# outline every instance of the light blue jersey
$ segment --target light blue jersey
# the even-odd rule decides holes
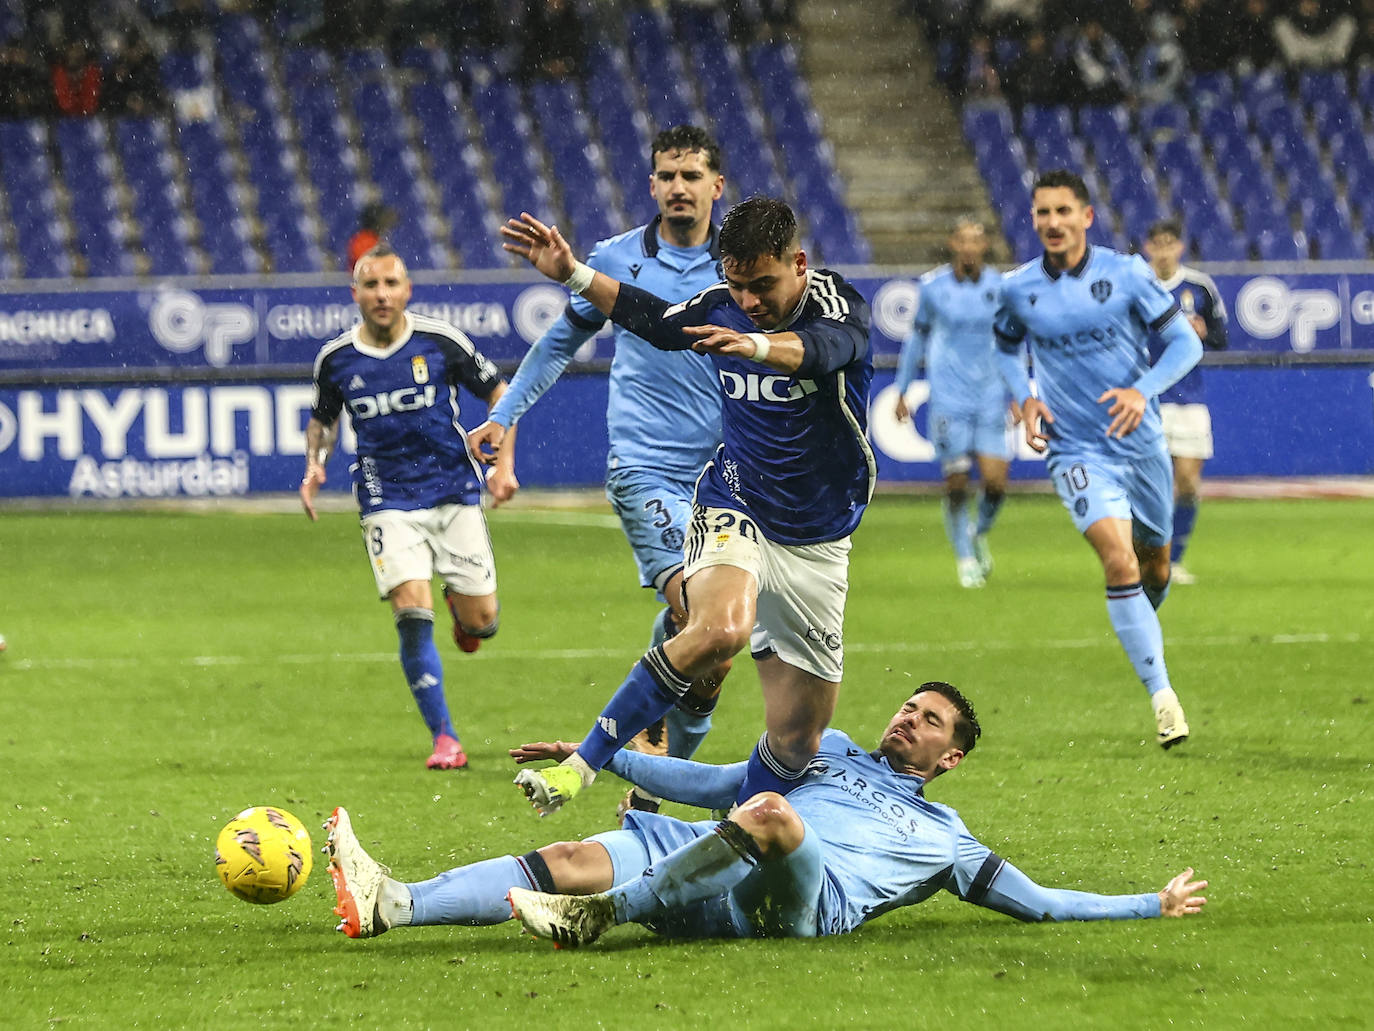
[[[841,731],[828,730],[803,782],[786,797],[822,845],[824,876],[817,916],[819,935],[847,933],[868,920],[899,907],[917,904],[943,888],[963,897],[969,893],[991,851],[972,837],[954,810],[924,798],[922,778],[893,770],[886,757],[863,749]]]
[[[920,365],[925,364],[932,408],[949,415],[974,416],[993,410],[999,418],[1006,404],[1007,390],[996,369],[993,324],[997,309],[1001,272],[985,266],[976,280],[962,278],[953,267],[946,263],[921,277],[920,296],[912,330],[904,343],[898,365],[896,387],[904,395]]]
[[[608,474],[621,469],[647,469],[691,485],[721,441],[721,400],[717,381],[708,357],[691,351],[663,352],[625,329],[617,327],[609,384],[607,423],[609,439]],[[658,234],[661,215],[649,224],[597,243],[586,263],[620,282],[633,284],[672,302],[684,300],[718,282],[716,233],[713,227],[708,243],[686,250],[669,245]],[[555,382],[579,346],[601,329],[607,319],[583,298],[575,295],[561,318],[530,348],[504,395],[490,414],[492,420],[508,428]]]
[[[1018,403],[1029,394],[1025,368],[1026,348],[1034,364],[1039,395],[1056,420],[1047,427],[1050,452],[1096,453],[1120,461],[1159,453],[1164,447],[1157,396],[1199,360],[1202,342],[1179,313],[1179,306],[1142,258],[1090,245],[1079,263],[1065,272],[1053,267],[1046,258],[1022,266],[1004,276],[995,327],[998,345],[1006,360],[1000,365]],[[1107,389],[1133,386],[1149,400],[1140,426],[1123,438],[1107,437],[1110,404],[1097,400]],[[1150,366],[1149,333],[1158,331],[1170,345],[1153,370]]]
[[[960,899],[1025,921],[1118,919],[1160,916],[1160,899],[1156,893],[1108,895],[1043,887],[973,837],[954,809],[925,799],[923,779],[895,771],[883,754],[866,750],[834,728],[824,731],[820,748],[801,782],[785,798],[806,824],[802,846],[786,857],[765,861],[727,897],[705,899],[672,919],[650,924],[666,933],[698,937],[811,936],[847,933],[891,910],[920,903],[943,889]],[[714,766],[622,750],[606,768],[666,799],[702,806],[730,805],[744,778],[747,763]],[[611,854],[617,885],[635,876],[711,831],[712,823],[687,823],[668,816],[628,813],[624,831],[597,836]],[[760,878],[778,887],[763,906],[756,905]],[[769,912],[771,927],[759,927],[759,911]]]

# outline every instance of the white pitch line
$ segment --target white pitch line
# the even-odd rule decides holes
[[[358,653],[295,653],[263,658],[240,655],[210,655],[153,659],[145,657],[43,657],[22,659],[12,656],[0,660],[0,676],[9,671],[112,669],[156,665],[181,665],[205,668],[256,664],[315,665],[324,663],[381,664],[397,662],[395,651]],[[1216,635],[1197,637],[1172,637],[1165,639],[1168,647],[1246,647],[1254,645],[1359,644],[1366,640],[1360,633],[1313,632],[1296,634],[1246,635]],[[854,642],[844,645],[850,654],[923,654],[927,653],[1026,650],[1025,642],[1006,640],[969,640],[946,642],[916,641],[878,642]],[[626,648],[545,649],[499,650],[499,645],[465,657],[460,661],[582,661],[592,659],[632,660],[641,652]],[[1052,650],[1075,650],[1119,647],[1113,636],[1104,633],[1101,637],[1042,641],[1037,646]]]

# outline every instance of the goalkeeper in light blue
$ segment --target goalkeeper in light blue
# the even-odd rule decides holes
[[[586,944],[619,924],[639,923],[664,936],[683,938],[814,937],[848,933],[892,910],[920,903],[940,893],[1029,922],[1175,917],[1200,913],[1207,885],[1186,868],[1158,892],[1103,894],[1043,887],[976,839],[954,810],[924,796],[931,779],[960,765],[982,732],[972,706],[957,688],[941,681],[923,684],[892,717],[873,752],[861,747],[841,731],[829,729],[804,779],[785,796],[767,791],[750,797],[724,820],[692,823],[657,814],[630,812],[622,829],[452,869],[428,880],[408,883],[395,879],[360,846],[347,811],[337,808],[325,826],[340,931],[353,938],[374,936],[407,925],[499,925],[514,915],[534,934],[568,947]],[[722,767],[622,750],[607,768],[669,800],[706,807],[730,804],[745,778],[746,762]],[[557,742],[527,745],[526,761],[570,755],[573,744]]]
[[[968,217],[956,223],[949,240],[952,261],[928,272],[921,280],[919,301],[911,332],[902,346],[895,383],[899,396],[894,413],[900,421],[912,417],[905,397],[919,367],[925,367],[929,388],[927,431],[945,479],[944,515],[947,534],[955,553],[958,581],[964,588],[982,588],[994,565],[987,539],[1004,499],[1012,445],[1007,416],[1009,395],[997,370],[993,329],[1001,273],[985,265],[988,243],[983,223]],[[976,461],[982,487],[972,520],[968,512],[970,474]]]
[[[1162,630],[1156,611],[1169,590],[1173,497],[1172,467],[1163,436],[1157,397],[1196,365],[1202,355],[1202,341],[1143,259],[1087,244],[1086,233],[1094,218],[1086,185],[1072,172],[1057,169],[1040,176],[1033,188],[1033,222],[1045,250],[1042,258],[1019,267],[1004,278],[996,324],[1000,368],[1019,410],[1028,446],[1048,454],[1048,474],[1075,525],[1096,552],[1105,574],[1107,609],[1113,629],[1152,701],[1159,744],[1167,750],[1186,739],[1190,729],[1166,668]],[[1152,368],[1147,338],[1155,332],[1166,345]],[[1031,393],[1027,357],[1034,363],[1037,393]]]

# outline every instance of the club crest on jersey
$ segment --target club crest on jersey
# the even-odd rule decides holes
[[[417,355],[411,358],[411,362],[413,378],[416,384],[424,384],[429,382],[430,377],[427,362],[424,356]]]
[[[1105,303],[1111,295],[1113,288],[1112,283],[1105,279],[1092,282],[1090,289],[1091,295],[1100,303]]]

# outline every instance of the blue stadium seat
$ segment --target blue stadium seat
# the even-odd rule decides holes
[[[1266,261],[1293,262],[1307,260],[1308,256],[1307,242],[1303,233],[1281,229],[1261,231],[1254,240],[1260,259]]]

